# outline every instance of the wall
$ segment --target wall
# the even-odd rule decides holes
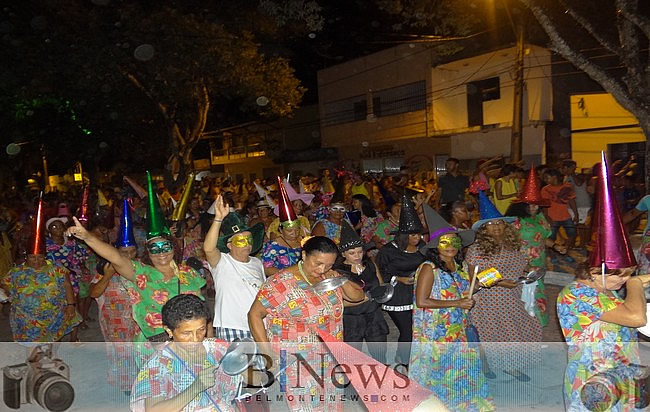
[[[507,126],[512,125],[514,84],[512,74],[516,51],[514,47],[455,61],[437,66],[432,70],[431,93],[433,112],[433,129],[435,134],[464,131],[468,130],[467,83],[494,77],[499,77],[500,99],[483,102],[483,124]],[[524,76],[526,86],[524,92],[524,125],[530,121],[541,122],[552,120],[552,99],[550,53],[547,49],[532,45],[526,48]]]
[[[607,151],[607,144],[640,142],[644,142],[645,138],[640,128],[636,127],[607,130],[581,132],[580,130],[597,128],[634,125],[638,124],[637,119],[630,113],[621,107],[610,94],[602,93],[577,94],[570,97],[571,128],[572,159],[576,161],[579,168],[591,167],[600,160],[601,150]]]

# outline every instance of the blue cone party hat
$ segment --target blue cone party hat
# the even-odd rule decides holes
[[[131,212],[129,203],[127,198],[123,198],[123,208],[121,217],[120,222],[120,226],[117,239],[115,243],[115,247],[125,247],[136,246],[132,223]]]
[[[476,231],[484,224],[490,221],[497,220],[501,219],[507,222],[511,222],[515,219],[511,217],[505,217],[500,213],[496,207],[490,200],[487,195],[483,191],[479,191],[478,197],[479,207],[480,219],[472,225],[472,230]]]

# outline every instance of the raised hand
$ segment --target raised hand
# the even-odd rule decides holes
[[[66,234],[68,236],[73,236],[79,239],[84,241],[90,237],[91,235],[82,225],[77,218],[73,216],[72,218],[75,225],[67,229]]]
[[[215,219],[218,220],[222,220],[229,214],[230,210],[229,206],[228,205],[224,200],[222,196],[223,195],[218,195],[215,202]]]

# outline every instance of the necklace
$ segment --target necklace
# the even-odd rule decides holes
[[[304,280],[311,286],[312,284],[307,278],[306,274],[304,272],[303,267],[303,263],[304,262],[300,261],[298,263],[298,269]]]
[[[298,246],[294,246],[286,240],[287,239],[283,237],[285,236],[280,235],[280,237],[285,243],[288,247],[292,249],[296,249],[300,248],[300,244],[298,241]]]

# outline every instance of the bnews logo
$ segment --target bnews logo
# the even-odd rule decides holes
[[[364,390],[370,385],[375,389],[387,388],[395,390],[405,389],[410,385],[410,380],[407,375],[407,364],[397,364],[383,368],[381,364],[345,363],[336,363],[328,353],[316,353],[316,359],[307,359],[299,352],[289,354],[284,350],[280,350],[279,372],[273,372],[273,360],[268,354],[247,354],[249,361],[255,356],[262,357],[265,365],[261,368],[258,361],[248,372],[248,382],[252,382],[253,373],[258,372],[266,374],[266,381],[259,386],[250,384],[245,385],[249,388],[256,389],[269,387],[278,379],[280,386],[280,392],[285,393],[288,384],[287,374],[291,375],[294,389],[303,388],[306,381],[312,379],[323,389],[328,382],[339,389],[346,389],[351,383],[346,375],[352,374],[358,376]],[[387,401],[386,395],[367,395],[369,401],[375,401],[373,397],[381,397],[376,401]],[[325,366],[329,364],[335,364],[330,368]],[[388,373],[392,369],[393,373]]]

